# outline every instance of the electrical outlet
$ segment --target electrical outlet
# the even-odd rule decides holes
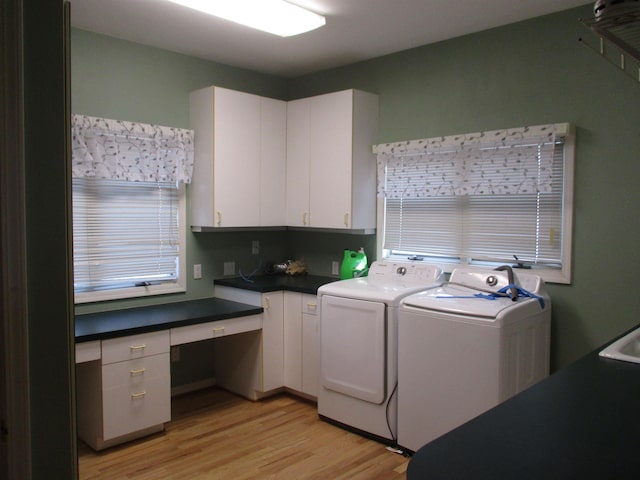
[[[171,350],[171,362],[176,362],[180,361],[180,346],[172,346],[170,352]]]
[[[339,269],[339,262],[337,261],[333,261],[332,264],[332,275],[338,275],[340,274]]]
[[[201,279],[202,277],[202,265],[200,264],[194,264],[193,267],[193,278],[196,279]]]
[[[235,275],[235,262],[224,262],[223,267],[223,274],[226,276]]]
[[[253,240],[252,243],[252,254],[256,255],[259,254],[259,241],[257,240]]]

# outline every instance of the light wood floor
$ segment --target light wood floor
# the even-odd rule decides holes
[[[217,388],[212,388],[172,398],[172,421],[166,424],[165,432],[97,453],[81,442],[79,446],[79,463],[80,479],[189,479],[332,479],[404,479],[408,459],[387,450],[384,445],[341,429],[318,419],[316,405],[287,394],[282,394],[257,402],[251,402]]]

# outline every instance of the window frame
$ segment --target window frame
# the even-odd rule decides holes
[[[178,192],[178,238],[179,244],[177,277],[175,281],[149,285],[145,286],[135,286],[87,292],[74,292],[74,304],[80,304],[113,300],[123,300],[151,296],[186,292],[186,283],[187,279],[186,266],[186,186],[182,181],[177,184]]]
[[[571,125],[566,125],[566,133],[564,137],[564,171],[563,175],[562,224],[563,232],[562,239],[561,254],[562,268],[554,268],[535,266],[525,271],[537,274],[547,283],[570,284],[572,279],[572,264],[574,193],[575,147],[575,128]],[[392,260],[408,260],[407,255],[391,255],[389,250],[384,249],[385,215],[385,198],[377,196],[377,258],[388,258]],[[466,259],[438,259],[426,257],[421,261],[426,263],[439,265],[447,274],[460,265],[493,266],[498,265],[491,262],[484,262],[476,261],[470,262]]]

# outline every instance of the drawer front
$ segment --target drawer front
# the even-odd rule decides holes
[[[103,383],[103,389],[111,388],[124,385],[134,389],[139,388],[144,389],[145,383],[152,379],[166,376],[170,376],[170,368],[169,353],[160,354],[127,361],[109,364],[102,367]]]
[[[315,295],[303,294],[302,301],[302,313],[307,314],[313,315],[317,315],[318,307],[318,297]]]
[[[250,316],[241,317],[175,328],[171,329],[171,345],[178,345],[208,339],[262,329],[262,315],[252,315]]]
[[[156,354],[169,352],[169,345],[170,337],[168,329],[162,331],[154,332],[111,339],[102,341],[102,365],[128,360]]]
[[[76,357],[75,360],[76,363],[81,363],[99,359],[101,358],[101,343],[99,339],[94,341],[85,342],[77,343],[75,346]]]
[[[171,414],[170,401],[170,376],[151,378],[144,382],[143,386],[133,387],[126,385],[121,385],[103,390],[103,440],[107,440],[170,421]]]

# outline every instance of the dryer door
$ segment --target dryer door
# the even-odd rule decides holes
[[[321,385],[330,390],[376,404],[380,404],[385,400],[386,342],[386,305],[383,303],[323,295],[321,299],[321,338],[320,342],[321,356]]]

